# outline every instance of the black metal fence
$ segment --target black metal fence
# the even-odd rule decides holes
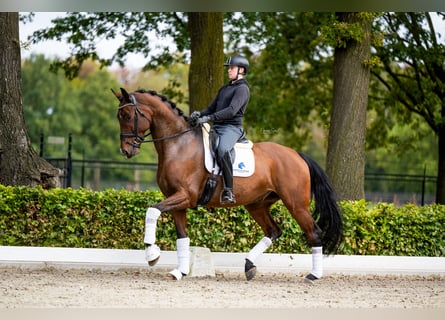
[[[131,161],[119,161],[82,159],[82,160],[72,158],[72,135],[69,133],[68,140],[66,157],[48,157],[44,156],[44,152],[47,148],[43,134],[40,135],[40,156],[62,171],[60,178],[60,183],[62,187],[68,187],[77,188],[81,187],[88,188],[95,190],[103,190],[109,188],[134,190],[157,189],[156,178],[157,163],[138,163]],[[64,137],[50,137],[48,139],[48,145],[57,144],[66,145]]]
[[[109,188],[117,189],[138,190],[157,189],[156,177],[157,163],[139,163],[124,161],[86,160],[80,160],[68,158],[45,158],[52,164],[61,169],[64,173],[61,177],[61,186],[76,188],[82,187],[97,190],[103,190]],[[397,204],[412,203],[420,205],[435,203],[436,176],[399,174],[365,173],[365,194],[366,200],[376,202],[388,202]]]
[[[423,174],[419,175],[405,174],[399,174],[365,173],[365,190],[366,200],[377,202],[386,202],[398,204],[411,203],[421,205],[434,203],[437,177],[435,176],[426,175],[426,170],[424,170]]]

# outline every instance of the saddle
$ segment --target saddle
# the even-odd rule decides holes
[[[219,141],[219,136],[211,129],[209,124],[205,123],[202,128],[205,159],[205,168],[211,174],[208,178],[203,191],[198,201],[198,205],[204,205],[208,203],[212,197],[216,189],[221,171],[216,161],[216,157],[215,156]],[[245,138],[246,134],[244,133],[231,151],[231,156],[233,167],[233,176],[242,177],[249,177],[254,173],[255,165],[254,157],[252,148],[254,144],[249,140]]]
[[[255,163],[253,151],[253,143],[246,138],[246,132],[240,138],[231,151],[231,156],[233,167],[233,177],[249,177],[254,173],[255,167]],[[220,169],[216,161],[215,156],[219,141],[219,136],[211,129],[209,124],[205,124],[203,127],[203,138],[205,158],[205,165],[206,169],[209,173],[220,174]]]

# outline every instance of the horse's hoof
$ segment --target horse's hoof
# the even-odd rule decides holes
[[[256,266],[253,266],[253,267],[246,271],[245,272],[246,279],[249,281],[253,279],[255,277],[256,273]]]
[[[246,278],[248,281],[253,279],[255,277],[256,273],[256,266],[250,260],[246,258],[245,261],[245,272]]]
[[[159,257],[151,261],[148,261],[149,266],[151,267],[155,265],[156,265],[160,258],[160,255]]]
[[[146,247],[145,251],[146,259],[149,265],[150,266],[154,266],[159,260],[161,252],[159,247],[157,245],[153,244],[151,245]]]
[[[176,280],[178,281],[182,279],[183,275],[178,269],[175,269],[171,271],[168,273],[168,277],[169,276],[171,280]]]
[[[314,284],[314,280],[315,281],[320,279],[318,278],[312,274],[311,273],[309,274],[305,277],[303,281],[304,281],[304,283],[310,284]]]

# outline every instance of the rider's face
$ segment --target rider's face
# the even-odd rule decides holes
[[[237,79],[239,67],[237,66],[228,66],[228,76],[230,80],[235,80]]]

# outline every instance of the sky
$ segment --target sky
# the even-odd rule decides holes
[[[28,57],[33,53],[38,54],[43,54],[48,58],[53,58],[57,57],[62,58],[68,57],[70,52],[70,48],[68,44],[58,41],[45,41],[30,45],[29,49],[22,48],[21,53],[21,57],[26,59]],[[36,12],[32,22],[25,23],[21,22],[19,28],[21,42],[26,42],[28,36],[38,29],[49,27],[52,19],[63,16],[66,12]],[[100,40],[97,45],[99,56],[105,58],[110,58],[116,50],[123,42],[123,38],[119,36],[113,40]],[[129,54],[126,60],[126,67],[133,69],[140,69],[145,65],[147,61],[142,54]],[[111,68],[117,68],[118,64],[114,64]]]

